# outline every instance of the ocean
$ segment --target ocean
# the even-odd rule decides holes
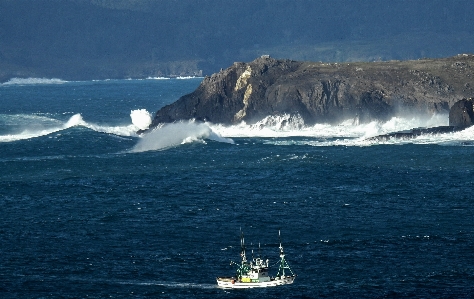
[[[408,140],[370,141],[367,137],[424,126],[448,125],[448,115],[425,117],[402,115],[384,123],[359,124],[352,119],[338,125],[306,126],[298,116],[281,115],[267,118],[256,124],[222,125],[189,121],[162,126],[150,133],[138,137],[135,131],[148,125],[154,112],[195,89],[203,78],[151,78],[146,80],[117,80],[70,82],[57,79],[13,79],[0,86],[0,298],[415,298],[472,298],[474,294],[474,128],[454,133],[422,136]],[[241,231],[245,236],[247,256],[260,255],[274,264],[279,260],[279,229],[287,261],[297,277],[292,285],[264,289],[224,290],[217,288],[216,276],[232,276],[236,270],[229,261],[239,261]],[[274,276],[277,270],[274,266],[269,273]]]

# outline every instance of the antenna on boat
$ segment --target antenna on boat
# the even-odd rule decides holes
[[[246,259],[245,244],[244,239],[244,235],[241,229],[241,255],[242,263],[245,263],[247,260]]]
[[[259,256],[257,257],[261,258],[261,250],[260,241],[259,243]]]
[[[279,271],[278,269],[277,277],[285,277],[285,269],[287,269],[292,273],[290,274],[294,275],[293,271],[291,269],[285,259],[285,256],[282,244],[281,243],[281,234],[279,229],[279,238],[280,246],[279,244],[280,254],[280,262]]]
[[[279,229],[279,245],[280,253],[280,257],[284,257],[283,246],[282,248],[281,239],[281,234]]]

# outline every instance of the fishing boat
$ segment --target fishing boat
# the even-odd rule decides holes
[[[231,265],[236,265],[237,267],[236,275],[231,277],[217,277],[217,283],[219,288],[246,288],[269,287],[291,284],[294,282],[296,276],[291,269],[286,261],[284,251],[281,242],[281,236],[279,230],[280,243],[279,247],[280,251],[280,260],[276,263],[280,265],[277,274],[273,277],[269,276],[269,259],[264,260],[259,257],[254,259],[252,250],[252,259],[249,263],[247,259],[243,233],[241,231],[241,259],[240,263],[231,262]]]

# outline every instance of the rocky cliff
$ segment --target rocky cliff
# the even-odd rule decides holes
[[[457,102],[451,107],[449,115],[449,125],[457,127],[464,128],[474,125],[474,101],[473,97],[468,99],[463,99]]]
[[[198,88],[190,94],[184,96],[174,103],[164,107],[157,112],[150,129],[162,123],[191,119],[216,123],[231,124],[244,121],[250,124],[270,115],[289,114],[299,114],[307,124],[322,123],[337,123],[347,119],[355,119],[361,122],[376,120],[385,120],[397,114],[409,113],[426,114],[440,112],[448,113],[451,106],[461,99],[471,97],[474,93],[474,55],[462,54],[451,58],[403,61],[352,63],[333,63],[303,62],[287,60],[278,60],[265,56],[248,63],[235,63],[230,67],[204,79]]]

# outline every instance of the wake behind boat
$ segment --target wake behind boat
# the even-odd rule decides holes
[[[284,251],[281,242],[280,232],[279,230],[280,244],[279,248],[280,252],[279,268],[275,277],[269,277],[269,259],[264,260],[259,257],[254,259],[252,256],[252,261],[248,262],[246,256],[245,246],[243,233],[241,233],[241,260],[240,264],[233,262],[230,263],[238,266],[237,267],[236,275],[231,277],[217,277],[218,287],[225,288],[245,288],[270,287],[288,284],[292,284],[294,281],[296,276],[291,269],[285,259]],[[286,269],[289,273],[285,272]]]

